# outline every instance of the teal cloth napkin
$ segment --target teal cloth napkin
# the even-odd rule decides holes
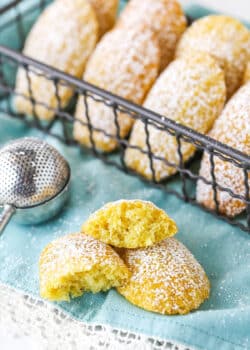
[[[87,294],[68,303],[60,303],[56,305],[78,320],[99,324],[106,324],[110,326],[182,343],[198,349],[215,350],[235,350],[250,349],[250,243],[249,236],[240,230],[214,218],[201,210],[185,203],[170,195],[146,185],[136,178],[127,175],[78,150],[77,148],[67,147],[51,137],[46,136],[35,130],[30,130],[20,122],[0,114],[0,145],[18,137],[29,136],[39,136],[52,144],[64,155],[71,165],[72,177],[71,198],[59,216],[44,224],[36,226],[20,226],[12,222],[0,239],[0,282],[39,298],[38,267],[39,254],[46,244],[55,238],[71,232],[77,232],[87,216],[107,202],[123,198],[138,198],[151,201],[168,212],[177,222],[179,229],[177,238],[188,247],[205,269],[211,282],[211,298],[196,311],[184,316],[164,316],[145,311],[130,304],[114,290],[105,293]]]

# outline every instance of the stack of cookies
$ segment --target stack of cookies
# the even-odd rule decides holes
[[[52,242],[43,250],[40,260],[40,286],[41,296],[46,299],[58,301],[67,300],[81,295],[85,292],[94,292],[105,291],[115,286],[119,293],[132,303],[147,310],[163,314],[184,314],[198,308],[203,301],[208,298],[210,288],[208,279],[203,269],[186,247],[172,236],[178,231],[175,222],[162,210],[156,207],[153,203],[139,200],[122,200],[117,202],[109,203],[89,217],[82,227],[81,233],[71,234],[60,238]]]

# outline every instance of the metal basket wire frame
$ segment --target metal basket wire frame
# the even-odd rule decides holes
[[[250,191],[249,187],[250,157],[232,148],[162,116],[81,80],[75,78],[18,52],[22,47],[25,35],[24,21],[25,17],[35,12],[40,13],[49,1],[43,0],[31,4],[23,9],[19,7],[30,0],[14,0],[0,10],[0,15],[2,16],[12,11],[12,15],[6,16],[7,20],[0,24],[0,32],[9,28],[16,31],[17,42],[12,48],[0,44],[0,111],[13,118],[17,118],[31,127],[37,128],[48,134],[57,138],[68,145],[72,145],[82,148],[83,146],[76,142],[72,135],[71,127],[76,120],[73,111],[69,108],[62,108],[59,93],[59,87],[64,86],[71,88],[74,96],[78,95],[82,96],[85,106],[86,122],[78,121],[88,128],[91,146],[87,150],[108,164],[115,166],[124,172],[137,176],[168,193],[172,193],[185,201],[197,206],[202,206],[196,201],[195,194],[196,181],[200,180],[212,187],[215,206],[215,211],[202,207],[207,211],[231,224],[239,227],[250,234]],[[216,156],[242,170],[244,175],[245,195],[236,194],[229,188],[224,188],[216,181],[215,166]],[[165,159],[154,154],[151,147],[149,125],[176,137],[179,163],[175,164],[169,162]],[[119,112],[127,113],[132,118],[141,120],[144,125],[146,138],[147,150],[129,144],[127,139],[121,138],[118,117]],[[15,90],[15,82],[13,78],[19,67],[25,70],[29,88],[30,96],[20,95],[30,101],[33,107],[33,117],[17,113],[13,107],[12,102],[13,97],[19,94]],[[30,76],[32,74],[43,76],[54,84],[57,107],[53,108],[46,106],[43,102],[33,98]],[[106,130],[101,129],[92,125],[88,107],[91,99],[113,110],[114,122],[117,131],[113,134]],[[152,176],[152,180],[146,180],[127,167],[124,160],[124,154],[127,147],[134,148],[148,156]],[[244,213],[235,219],[228,218],[220,214],[217,196],[218,191],[226,192],[233,198],[238,199],[247,205]],[[93,135],[97,131],[116,141],[119,146],[119,152],[109,154],[99,151],[96,146]],[[165,181],[157,182],[155,176],[154,161],[159,161],[176,169],[178,174]],[[198,174],[198,168],[201,152],[208,152],[210,162],[211,180],[206,179]],[[197,150],[195,157],[184,165],[182,150],[182,141],[194,145]],[[52,121],[48,122],[41,121],[36,114],[36,109],[39,105],[53,110],[56,116]]]

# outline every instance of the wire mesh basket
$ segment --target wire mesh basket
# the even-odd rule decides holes
[[[250,194],[249,185],[250,157],[211,138],[148,110],[81,80],[77,79],[43,63],[25,56],[20,52],[23,46],[25,37],[38,15],[50,1],[42,0],[38,1],[22,0],[15,0],[0,8],[0,38],[4,38],[8,32],[9,41],[0,46],[0,111],[11,118],[16,118],[31,127],[37,128],[48,134],[54,136],[69,146],[84,147],[73,139],[72,127],[76,120],[74,116],[74,109],[76,97],[80,95],[84,104],[86,121],[80,121],[89,131],[90,146],[87,150],[106,163],[114,166],[126,173],[137,176],[168,193],[171,193],[191,204],[201,206],[196,200],[196,185],[199,180],[210,186],[213,190],[214,210],[203,207],[203,209],[249,233],[250,233]],[[153,152],[150,139],[150,130],[152,126],[176,138],[179,163],[171,163]],[[216,179],[215,162],[217,157],[237,168],[241,172],[244,179],[245,193],[234,193],[231,188],[222,187]],[[119,113],[125,113],[135,120],[140,120],[144,125],[147,149],[131,145],[128,140],[121,137],[119,121]],[[20,96],[29,100],[32,106],[32,117],[17,112],[13,106],[13,97],[20,95],[15,89],[15,78],[17,70],[20,66],[24,70],[29,86],[30,96]],[[151,180],[146,180],[126,166],[124,159],[125,151],[129,147],[134,148],[148,157],[151,175]],[[31,75],[41,76],[53,84],[56,103],[55,109],[46,105],[33,96],[31,81]],[[113,115],[116,133],[95,127],[91,121],[89,103],[93,100],[111,110]],[[233,219],[222,215],[219,208],[218,191],[223,192],[243,203],[246,208],[242,214]],[[93,135],[94,131],[102,134],[112,140],[116,141],[119,147],[117,151],[112,153],[104,153],[97,149]],[[157,181],[154,166],[155,160],[179,171],[176,175],[163,181]],[[199,175],[200,158],[203,152],[207,153],[210,161],[210,176],[209,180]],[[197,149],[195,155],[190,162],[184,164],[182,148],[183,142],[191,144]],[[36,110],[39,106],[51,110],[56,115],[53,120],[47,122],[39,120]],[[70,89],[72,96],[71,103],[67,108],[63,108],[59,92],[62,87]],[[0,44],[4,43],[0,39]]]

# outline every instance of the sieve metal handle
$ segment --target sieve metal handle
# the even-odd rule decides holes
[[[14,209],[16,208],[11,205],[8,204],[4,205],[2,213],[0,215],[0,235],[2,234],[5,228],[9,222],[16,210]]]

